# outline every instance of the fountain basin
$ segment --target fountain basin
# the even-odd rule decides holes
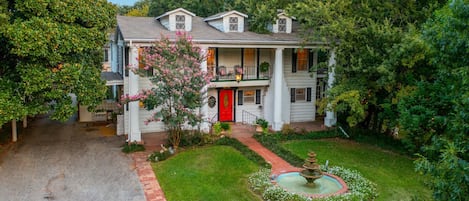
[[[276,177],[274,182],[279,186],[290,192],[304,195],[308,197],[316,198],[325,197],[346,193],[348,189],[347,186],[343,180],[335,175],[324,173],[322,177],[317,179],[312,183],[308,183],[306,179],[301,176],[299,172],[290,172],[281,174]]]

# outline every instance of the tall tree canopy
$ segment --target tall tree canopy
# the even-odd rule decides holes
[[[408,84],[433,73],[431,69],[421,68],[427,65],[421,59],[422,55],[411,53],[421,51],[424,47],[419,42],[412,39],[415,35],[415,27],[423,23],[435,9],[441,7],[442,3],[438,0],[418,1],[396,1],[356,0],[332,1],[304,0],[291,5],[287,10],[289,14],[295,16],[301,24],[303,38],[307,41],[313,41],[322,40],[327,42],[335,49],[337,63],[335,67],[336,73],[336,84],[329,92],[330,101],[334,107],[350,126],[358,126],[378,132],[395,127],[397,120],[397,104],[400,96],[406,92]],[[413,68],[419,62],[420,68]],[[410,41],[412,46],[407,46]]]
[[[79,103],[93,107],[100,103],[105,93],[106,88],[100,76],[102,57],[102,49],[108,40],[108,32],[115,24],[116,7],[104,0],[56,0],[44,1],[30,0],[14,1],[0,0],[0,40],[2,44],[0,52],[2,62],[0,66],[0,124],[29,115],[51,112],[51,119],[65,120],[78,110],[72,104],[72,100],[69,94],[75,94]]]
[[[430,186],[434,189],[434,198],[438,200],[466,200],[469,193],[469,156],[468,152],[469,148],[469,38],[469,1],[455,0],[442,9],[437,11],[434,16],[427,21],[421,33],[421,39],[428,46],[427,57],[430,65],[436,69],[434,75],[429,79],[419,81],[409,95],[403,98],[399,104],[400,117],[399,121],[403,128],[409,132],[408,143],[412,148],[421,153],[420,158],[416,163],[416,170],[431,176]]]

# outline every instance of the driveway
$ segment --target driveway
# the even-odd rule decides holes
[[[120,151],[124,138],[115,136],[107,137],[100,135],[98,127],[88,127],[72,120],[66,123],[60,123],[44,119],[38,119],[26,129],[18,143],[6,156],[0,166],[0,200],[15,201],[67,200],[74,201],[141,201],[145,200],[141,185],[135,170],[135,166],[131,158]]]

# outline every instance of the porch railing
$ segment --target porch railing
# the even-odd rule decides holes
[[[243,124],[254,125],[256,124],[257,119],[259,119],[259,117],[251,113],[244,110],[242,112],[242,122]]]
[[[213,77],[212,81],[234,81],[236,80],[236,76],[237,74],[241,74],[241,80],[265,80],[270,78],[271,73],[270,72],[270,68],[268,71],[264,72],[260,72],[256,66],[245,66],[241,67],[241,66],[236,65],[231,67],[225,66],[219,66],[218,69],[209,69],[209,72],[212,73]],[[211,67],[214,68],[216,67]]]

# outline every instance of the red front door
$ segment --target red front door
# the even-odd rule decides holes
[[[219,121],[233,121],[233,90],[229,89],[221,89],[219,95]]]

